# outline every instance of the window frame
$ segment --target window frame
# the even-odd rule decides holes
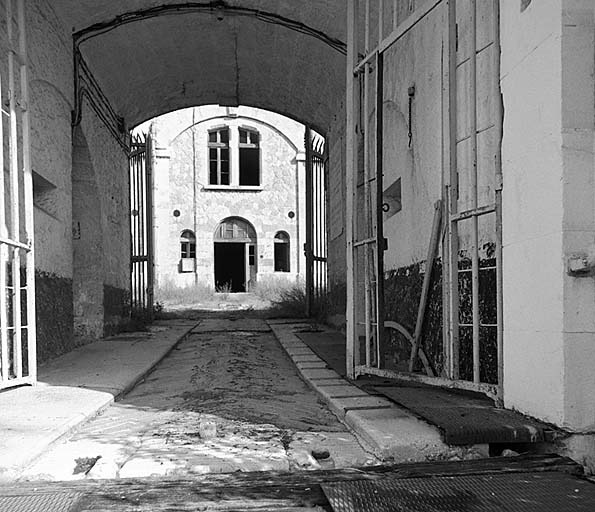
[[[259,131],[254,128],[245,126],[238,126],[238,183],[240,187],[260,187],[262,184],[262,155],[260,143],[261,139],[261,135]],[[257,161],[257,182],[248,184],[246,183],[242,183],[242,150],[247,150],[258,150]],[[242,132],[246,132],[246,142],[242,142]]]
[[[274,237],[274,263],[274,272],[287,273],[291,272],[291,265],[290,238],[289,234],[285,231],[278,231]],[[277,251],[277,246],[281,246],[281,245],[285,247],[284,257],[284,261],[280,261],[280,256]]]
[[[208,130],[207,137],[208,181],[209,185],[216,186],[231,186],[231,158],[232,160],[230,143],[231,131],[229,126],[218,126]],[[222,153],[223,149],[227,151],[227,170],[224,174],[223,169],[222,161],[223,163]],[[216,182],[212,182],[212,173],[211,166],[212,162],[217,162],[216,177]],[[222,139],[221,135],[223,132],[227,132],[227,142],[222,142],[221,139]],[[216,150],[216,159],[211,159],[211,151]],[[226,174],[227,176],[227,183],[222,183],[222,177]],[[211,134],[216,134],[216,141],[211,141]]]

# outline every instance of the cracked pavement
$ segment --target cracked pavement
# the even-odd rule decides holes
[[[69,439],[57,444],[23,472],[20,480],[61,480],[158,476],[186,476],[215,472],[282,470],[291,471],[326,468],[361,466],[378,462],[325,406],[314,391],[304,383],[265,322],[257,318],[204,319],[145,379],[120,401],[83,426]]]

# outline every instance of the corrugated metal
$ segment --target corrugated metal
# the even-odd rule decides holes
[[[41,494],[30,495],[0,496],[0,511],[5,512],[74,512],[76,506],[82,495],[81,493],[39,493]]]
[[[388,478],[376,481],[364,480],[326,484],[321,485],[335,512],[497,512],[592,512],[595,508],[595,484],[561,473],[515,474],[405,479]]]

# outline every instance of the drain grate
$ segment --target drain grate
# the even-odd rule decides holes
[[[5,512],[73,512],[78,502],[84,494],[78,493],[38,493],[40,494],[28,495],[0,496],[0,511]]]
[[[595,484],[561,473],[513,474],[449,477],[399,479],[389,477],[379,480],[363,480],[324,484],[322,487],[335,512],[532,512],[592,512],[595,508]]]

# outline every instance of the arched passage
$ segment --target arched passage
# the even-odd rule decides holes
[[[306,6],[299,2],[281,1],[274,3],[251,0],[228,2],[197,2],[175,5],[171,2],[108,2],[99,10],[94,3],[58,0],[55,7],[74,29],[74,43],[84,62],[84,67],[94,78],[117,115],[122,117],[129,127],[161,114],[188,106],[215,103],[226,105],[252,105],[291,117],[323,131],[327,130],[336,112],[344,77],[344,26],[336,20],[344,18],[344,5],[342,1],[324,2],[324,10],[313,1]],[[88,76],[76,85],[81,88],[91,88]]]

